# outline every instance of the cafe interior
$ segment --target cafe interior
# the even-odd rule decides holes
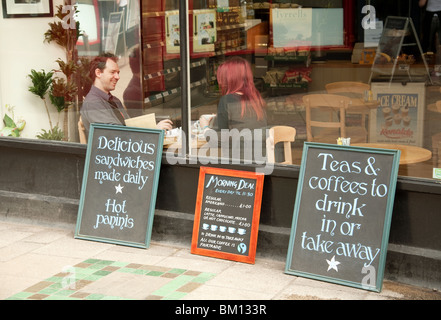
[[[156,120],[171,119],[175,130],[166,134],[163,151],[235,160],[235,154],[207,148],[207,139],[199,122],[201,115],[216,115],[221,94],[215,72],[222,63],[235,56],[245,58],[251,65],[255,86],[264,100],[267,124],[262,153],[265,161],[278,166],[300,166],[304,142],[319,142],[376,148],[397,149],[401,151],[399,175],[428,179],[440,179],[441,159],[438,155],[441,144],[441,80],[440,23],[436,15],[431,23],[429,45],[423,38],[425,11],[413,1],[341,0],[190,0],[182,8],[179,0],[129,0],[122,8],[112,1],[80,0],[74,4],[80,33],[72,48],[72,61],[87,61],[104,51],[118,55],[121,79],[113,94],[121,99],[132,118],[154,114]],[[69,125],[64,128],[63,141],[88,143],[79,115],[82,100],[88,92],[77,90],[74,98],[75,108],[68,108]],[[80,89],[86,77],[85,73],[66,79]],[[182,148],[182,137],[188,147]],[[55,5],[54,12],[62,9]]]
[[[419,22],[420,17],[412,18],[414,12],[404,6],[386,9],[384,4],[371,3],[368,11],[353,1],[314,1],[246,2],[231,1],[193,1],[190,16],[190,82],[191,120],[193,124],[204,114],[216,114],[220,94],[216,79],[216,68],[230,57],[238,55],[248,60],[253,67],[255,84],[265,100],[269,133],[267,144],[267,158],[282,165],[300,165],[304,141],[338,144],[345,142],[357,146],[397,149],[401,150],[400,175],[433,178],[433,168],[438,167],[437,144],[441,136],[436,133],[437,102],[439,90],[435,68],[437,54],[423,52],[414,19]],[[179,126],[182,115],[178,72],[180,60],[179,50],[172,44],[173,32],[152,34],[149,27],[157,24],[171,31],[179,13],[171,1],[166,1],[161,8],[157,5],[156,10],[143,2],[143,28],[142,37],[145,103],[143,111],[169,117]],[[200,30],[206,30],[212,41],[202,42]],[[371,25],[363,26],[367,16]],[[165,47],[157,47],[158,42],[165,42]],[[197,147],[204,144],[196,141]]]
[[[197,152],[206,142],[198,130],[198,119],[204,114],[216,114],[220,95],[216,74],[218,66],[233,56],[239,56],[248,60],[252,67],[255,85],[265,101],[269,134],[266,143],[267,160],[283,166],[297,166],[301,164],[303,145],[305,141],[401,150],[399,175],[432,179],[437,178],[436,168],[441,167],[438,152],[441,141],[440,113],[441,109],[440,74],[441,54],[439,44],[439,22],[431,21],[431,48],[422,48],[424,10],[411,1],[403,1],[295,0],[251,1],[229,0],[194,0],[188,2],[188,26],[184,37],[182,33],[179,2],[168,1],[141,1],[140,53],[142,60],[143,113],[155,113],[157,118],[168,117],[194,140],[188,152]],[[183,86],[182,49],[182,40],[188,40],[188,82]],[[183,101],[182,90],[188,87],[188,101]],[[165,148],[173,142],[173,137],[167,137]]]

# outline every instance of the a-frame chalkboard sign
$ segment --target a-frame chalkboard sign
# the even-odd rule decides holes
[[[109,14],[109,18],[106,30],[106,34],[103,41],[104,47],[104,51],[112,53],[116,55],[121,53],[125,58],[127,55],[126,32],[125,33],[127,23],[125,20],[125,15],[123,11],[113,12]],[[120,46],[123,45],[122,49],[122,53]],[[127,11],[127,8],[123,9]],[[122,38],[119,37],[122,36]]]
[[[387,81],[391,84],[393,80],[400,82],[413,82],[423,78],[423,82],[427,80],[432,84],[428,65],[424,57],[423,51],[419,41],[419,37],[412,20],[410,17],[402,17],[388,16],[386,20],[376,53],[374,61],[372,65],[369,83],[373,81]],[[405,54],[404,50],[408,50],[411,49],[421,58],[425,68],[425,74],[421,75],[412,75],[410,71],[413,62],[407,61],[405,59],[399,60],[400,55]]]
[[[191,253],[241,262],[254,263],[256,252],[264,178],[264,174],[245,171],[217,168],[201,167],[197,194]]]
[[[400,150],[377,149],[305,142],[304,146],[300,173],[285,271],[286,273],[374,291],[381,291],[396,184],[400,154]]]
[[[112,243],[143,248],[149,248],[155,207],[162,153],[164,135],[163,130],[138,128],[103,124],[92,124],[90,128],[81,194],[75,234],[75,238]]]

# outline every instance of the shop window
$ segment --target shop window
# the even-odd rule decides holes
[[[308,96],[328,94],[346,96],[340,101],[351,106],[370,105],[368,112],[347,108],[345,115],[346,132],[363,131],[361,136],[352,136],[351,143],[394,142],[374,140],[371,131],[384,125],[384,132],[394,135],[412,128],[406,118],[415,112],[417,125],[418,139],[400,140],[399,144],[419,147],[433,152],[429,158],[415,163],[403,165],[400,175],[421,178],[432,178],[440,165],[439,156],[441,95],[439,87],[441,56],[438,52],[418,56],[419,50],[410,51],[409,46],[392,56],[383,51],[376,55],[377,47],[389,16],[400,16],[412,20],[417,40],[421,40],[421,24],[425,9],[401,4],[394,10],[393,1],[386,1],[387,6],[380,6],[379,1],[321,0],[272,0],[188,0],[188,12],[180,7],[180,0],[128,0],[125,7],[117,7],[116,2],[89,0],[81,0],[76,3],[81,33],[72,56],[66,56],[73,61],[81,61],[83,68],[98,54],[109,52],[117,56],[121,78],[112,94],[121,100],[130,117],[154,113],[157,121],[167,118],[173,121],[174,130],[167,132],[164,151],[175,155],[196,156],[196,163],[228,164],[238,162],[264,164],[271,158],[275,165],[298,166],[301,162],[304,142],[312,139],[308,131]],[[252,95],[252,99],[262,99],[265,111],[265,122],[257,111],[247,104],[242,115],[241,89],[231,88],[227,92],[218,78],[218,71],[224,63],[239,58],[251,67],[253,85],[260,94]],[[87,95],[90,84],[85,68],[72,83],[76,84],[76,95],[66,113],[60,113],[59,124],[66,133],[65,140],[79,142],[79,133],[77,127],[83,99]],[[378,86],[373,80],[373,62],[377,72],[386,68],[406,74],[406,68],[423,70],[423,76],[431,79],[430,85],[413,86],[415,78],[398,83],[410,83],[409,87],[398,90],[395,95]],[[366,33],[361,24],[366,13],[361,9],[368,4],[376,9],[376,22],[382,25],[381,32]],[[276,144],[271,143],[278,133],[277,127],[295,128],[295,137],[286,137]],[[327,135],[331,143],[339,143],[344,136],[341,130]],[[182,149],[180,128],[191,141],[186,151]],[[182,61],[182,50],[188,42],[189,66]],[[183,35],[180,22],[186,14],[189,23],[187,32]],[[375,102],[396,101],[396,103],[375,108]],[[239,69],[229,69],[228,76],[239,76]],[[183,89],[188,87],[188,101],[183,101]],[[383,122],[378,119],[378,114],[393,117]],[[330,119],[328,113],[320,112],[321,120]],[[233,93],[236,98],[231,101],[224,97]],[[367,45],[366,34],[375,43]],[[340,117],[336,112],[330,116],[337,121]],[[408,104],[399,106],[399,125],[397,112],[399,103]],[[236,102],[235,109],[226,104]],[[425,60],[430,71],[423,69]],[[188,71],[188,79],[183,77],[184,71]],[[203,122],[208,118],[212,119],[209,124]],[[395,32],[395,41],[401,40]],[[404,41],[409,33],[403,32]],[[384,48],[389,43],[382,43],[380,47]]]
[[[250,63],[253,73],[253,81],[265,103],[267,123],[261,155],[266,159],[268,130],[277,127],[290,127],[295,129],[294,141],[289,141],[292,153],[285,153],[286,142],[274,146],[275,166],[279,163],[297,165],[301,162],[303,143],[308,140],[306,108],[309,95],[316,94],[344,95],[352,106],[358,103],[370,105],[371,110],[346,110],[346,126],[364,133],[361,138],[354,136],[351,142],[370,142],[370,121],[374,119],[371,84],[371,62],[369,53],[375,55],[375,49],[364,50],[356,43],[363,43],[365,34],[360,26],[364,16],[361,8],[368,3],[343,0],[337,1],[289,1],[193,0],[188,3],[190,62],[190,102],[189,108],[190,120],[189,133],[198,142],[186,152],[221,159],[228,158],[230,163],[238,157],[243,160],[245,148],[239,153],[219,149],[201,152],[202,146],[210,139],[220,138],[209,134],[199,135],[201,116],[218,114],[220,101],[223,96],[217,77],[219,66],[234,57],[241,57]],[[182,127],[180,92],[181,85],[180,72],[180,50],[179,1],[143,1],[142,16],[142,39],[145,105],[146,110],[171,117],[177,127]],[[431,178],[433,166],[438,166],[435,159],[437,149],[433,147],[434,157],[419,163],[403,166],[400,174],[409,176]],[[419,29],[419,16],[415,8],[399,6],[396,12],[379,8],[377,20],[385,21],[386,17],[394,14],[411,13]],[[425,134],[418,146],[432,151],[432,135],[436,146],[436,129],[424,119]],[[436,87],[425,88],[421,108],[426,108],[427,101],[437,104],[434,97],[425,93],[437,92]],[[333,143],[340,143],[341,131],[331,135]],[[243,142],[257,137],[244,135],[240,136]],[[250,160],[257,163],[263,158],[255,157]],[[291,159],[284,159],[284,154],[291,154]]]
[[[13,86],[21,89],[24,93],[12,93],[5,89],[2,96],[11,107],[5,110],[6,128],[0,135],[19,135],[24,137],[75,142],[80,142],[79,127],[79,118],[85,97],[88,93],[92,83],[89,74],[90,63],[93,58],[105,52],[117,56],[121,76],[115,89],[111,93],[121,100],[129,112],[143,109],[143,99],[139,74],[141,70],[140,21],[140,12],[139,1],[128,0],[119,2],[90,0],[80,0],[54,5],[54,16],[46,19],[3,19],[1,29],[12,38],[14,33],[21,34],[16,37],[20,42],[16,44],[11,43],[10,47],[15,46],[20,54],[12,50],[3,50],[2,55],[11,67],[18,63],[28,70],[22,71],[11,71],[4,74],[14,74],[17,79]],[[22,132],[9,129],[15,125],[21,129],[20,122],[13,117],[12,106],[16,106],[15,115],[28,113],[24,117],[27,123]],[[19,62],[20,58],[29,61],[25,66]],[[35,27],[39,23],[46,28]],[[9,85],[9,79],[1,82]],[[20,108],[27,108],[23,113]],[[27,49],[22,43],[29,45]]]

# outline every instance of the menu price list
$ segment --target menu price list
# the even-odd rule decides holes
[[[219,168],[200,167],[199,179],[191,252],[197,254],[248,263],[254,263],[257,244],[257,238],[263,188],[264,175],[259,173]]]
[[[211,177],[208,184],[203,199],[201,220],[198,247],[213,250],[245,255],[248,254],[249,244],[249,237],[251,229],[254,197],[254,183],[244,179],[235,180],[226,187],[222,184],[213,189],[207,190],[210,187],[213,177]],[[218,179],[216,185],[220,184]],[[247,189],[244,191],[245,185]],[[231,176],[229,179],[231,183]]]

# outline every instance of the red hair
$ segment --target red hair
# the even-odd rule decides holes
[[[251,67],[247,60],[239,57],[233,57],[220,65],[217,71],[217,78],[220,89],[222,95],[232,94],[237,93],[241,95],[241,102],[242,108],[241,115],[243,118],[247,111],[253,111],[257,116],[257,120],[261,120],[265,117],[264,102],[259,92],[255,87]]]

